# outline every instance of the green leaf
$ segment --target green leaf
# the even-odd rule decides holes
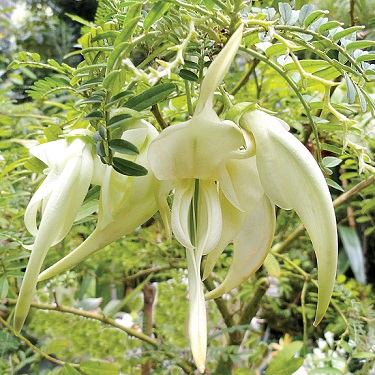
[[[357,233],[353,228],[340,225],[338,228],[338,232],[343,245],[344,250],[347,254],[349,260],[350,266],[357,281],[364,284],[366,283],[365,265],[362,247],[360,240]]]
[[[344,191],[344,189],[337,183],[331,179],[327,178],[326,179],[327,185],[339,191],[345,192]]]
[[[55,339],[48,343],[48,344],[44,351],[45,353],[50,354],[58,354],[62,353],[66,350],[70,349],[72,347],[72,343],[70,340],[64,339]]]
[[[116,69],[118,70],[113,70],[108,74],[105,77],[102,84],[104,88],[108,89],[111,84],[118,76],[121,72],[121,69]]]
[[[307,16],[309,16],[314,10],[314,5],[310,4],[307,4],[303,5],[299,13],[299,17],[298,18],[300,23],[303,24]]]
[[[363,54],[361,55],[356,58],[356,62],[360,62],[369,61],[375,60],[375,54],[371,53],[367,54]]]
[[[304,21],[303,24],[306,28],[312,24],[314,22],[323,17],[329,13],[328,11],[318,10],[316,10],[307,16]]]
[[[330,156],[326,156],[328,157],[323,158],[322,163],[324,167],[331,168],[336,166],[342,163],[342,160],[338,158]]]
[[[367,352],[358,352],[352,356],[352,358],[367,359],[374,359],[375,357],[375,353]]]
[[[116,47],[120,44],[124,42],[127,42],[132,36],[134,31],[135,31],[137,24],[140,19],[140,16],[135,16],[131,19],[126,19],[123,25],[121,33],[118,35],[114,43],[114,47]],[[137,7],[139,8],[138,4]]]
[[[141,111],[161,101],[169,96],[173,92],[176,90],[176,85],[172,83],[166,83],[164,84],[157,85],[146,90],[140,94],[134,97],[127,101],[124,105],[126,107],[131,108],[137,111]]]
[[[5,276],[1,276],[3,277],[0,277],[0,300],[5,299],[7,296],[9,288],[9,284],[7,278]]]
[[[24,167],[29,170],[33,172],[35,172],[41,174],[43,173],[43,170],[47,168],[47,165],[39,159],[35,157],[31,157],[24,163]]]
[[[266,371],[266,375],[291,375],[301,367],[304,361],[304,358],[294,358],[294,355],[303,348],[303,343],[299,341],[295,341],[286,346],[280,351],[278,353],[271,362],[268,367]]]
[[[111,363],[87,360],[80,363],[80,369],[85,373],[88,375],[117,375],[120,373],[120,369],[115,365]]]
[[[273,254],[271,253],[269,253],[265,259],[263,265],[271,276],[276,277],[274,278],[279,278],[281,274],[281,269],[279,264],[277,260]]]
[[[98,141],[96,144],[96,150],[97,154],[101,157],[106,157],[106,152],[105,148],[104,143],[103,141]]]
[[[184,79],[190,81],[194,81],[192,82],[198,81],[199,78],[198,77],[195,73],[187,69],[181,69],[179,73],[179,76]]]
[[[156,22],[167,12],[171,5],[172,4],[164,1],[158,1],[158,2],[154,4],[154,5],[148,13],[144,20],[144,26],[145,30],[147,30]]]
[[[138,149],[135,145],[130,142],[123,139],[112,139],[109,143],[109,148],[113,150],[114,151],[124,154],[129,154],[134,155],[139,154],[139,150]]]
[[[118,172],[125,175],[132,176],[142,176],[147,175],[148,172],[147,169],[140,165],[130,161],[126,159],[123,159],[118,157],[114,157],[113,160],[113,168]]]
[[[101,103],[103,101],[103,97],[99,95],[94,95],[90,97],[89,98],[78,101],[77,102],[76,104],[78,105],[89,104],[94,104]]]
[[[345,48],[348,51],[359,49],[363,49],[375,46],[375,41],[371,40],[363,40],[359,41],[353,41],[348,43]]]
[[[367,103],[366,98],[362,92],[361,88],[359,86],[355,85],[355,88],[358,95],[361,107],[362,112],[366,112],[367,107]]]
[[[61,374],[64,375],[81,375],[81,373],[72,366],[71,365],[66,363],[63,368]]]
[[[99,206],[98,200],[90,200],[82,205],[75,219],[76,224],[78,222],[79,222],[88,217],[98,210]]]
[[[347,88],[347,96],[348,102],[349,104],[353,104],[355,101],[357,91],[356,90],[353,82],[349,76],[345,73],[344,72],[344,76]]]
[[[335,42],[352,34],[359,30],[361,30],[365,27],[363,26],[352,26],[354,27],[350,27],[341,31],[336,32],[331,39]]]
[[[129,90],[125,90],[125,91],[119,93],[110,98],[106,105],[105,106],[106,109],[118,102],[125,98],[125,97],[130,95],[134,93],[134,92]]]
[[[287,3],[279,2],[278,4],[279,12],[281,16],[281,17],[285,22],[286,23],[289,21],[292,16],[292,10],[291,6]]]
[[[338,27],[342,27],[343,25],[343,23],[336,21],[330,21],[324,24],[319,27],[318,32],[322,34],[327,31],[334,29]]]
[[[91,112],[86,116],[85,115],[84,120],[99,120],[103,118],[103,113],[100,111],[96,110]]]
[[[108,124],[107,123],[108,128],[112,128],[123,125],[128,119],[132,117],[130,114],[126,113],[124,114],[116,115],[109,119]]]

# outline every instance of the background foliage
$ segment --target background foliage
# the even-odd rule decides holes
[[[39,142],[56,140],[64,128],[93,126],[99,132],[102,126],[115,136],[128,117],[144,117],[160,128],[186,119],[191,113],[189,97],[196,99],[204,67],[220,50],[235,25],[238,12],[249,21],[246,36],[234,68],[216,97],[216,111],[225,114],[229,101],[255,102],[276,113],[290,124],[293,132],[317,157],[328,178],[339,224],[340,258],[336,288],[330,310],[318,328],[312,328],[316,298],[316,266],[310,242],[294,212],[279,212],[273,250],[264,267],[248,282],[222,298],[208,302],[209,320],[209,358],[207,374],[368,374],[374,372],[374,322],[375,216],[373,151],[375,146],[374,98],[375,10],[366,0],[342,1],[339,6],[329,1],[314,2],[315,10],[302,0],[293,4],[270,1],[245,2],[212,0],[149,2],[101,0],[95,14],[93,2],[33,1],[7,4],[1,16],[0,101],[0,209],[0,296],[1,302],[0,372],[6,374],[178,374],[195,372],[186,338],[187,282],[184,249],[175,241],[167,241],[158,215],[131,235],[106,248],[65,274],[39,284],[34,306],[20,338],[14,336],[10,325],[13,309],[29,253],[21,245],[33,242],[23,225],[23,214],[30,197],[41,182],[43,166],[29,157],[28,149]],[[45,266],[51,265],[78,245],[94,229],[98,191],[93,187],[70,235],[50,251]],[[231,246],[228,246],[207,285],[208,290],[224,277],[230,263]],[[98,150],[107,150],[105,138],[99,141]]]

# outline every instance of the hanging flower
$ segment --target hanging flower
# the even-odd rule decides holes
[[[157,209],[154,193],[154,178],[152,173],[142,176],[128,176],[120,174],[110,166],[105,166],[102,179],[98,216],[98,220],[96,228],[86,240],[70,253],[52,266],[42,272],[39,276],[39,281],[52,277],[78,264],[99,250],[120,238],[132,232],[156,213]],[[147,149],[150,143],[158,134],[157,130],[150,124],[143,120],[139,120],[128,126],[127,130],[122,134],[122,139],[130,142],[138,148],[139,154],[135,155],[115,154],[115,156],[134,162],[148,169]]]
[[[318,259],[319,269],[319,289],[317,313],[315,323],[319,323],[328,306],[334,282],[337,257],[337,239],[335,217],[329,191],[319,167],[312,156],[297,139],[287,132],[288,126],[282,121],[261,111],[244,111],[239,126],[230,121],[222,121],[213,110],[213,97],[214,91],[225,75],[236,53],[242,37],[242,26],[233,35],[209,68],[201,86],[201,91],[194,115],[190,120],[167,128],[151,143],[149,151],[150,167],[158,180],[172,182],[174,189],[174,199],[171,212],[171,228],[178,241],[186,248],[188,268],[190,304],[189,311],[189,334],[193,357],[200,372],[204,372],[205,366],[207,331],[205,305],[200,270],[202,256],[207,255],[203,279],[209,275],[221,253],[229,243],[233,242],[233,261],[225,279],[216,289],[206,294],[206,299],[215,298],[231,290],[253,275],[263,262],[271,247],[275,228],[275,205],[288,209],[294,208],[309,232]],[[159,208],[169,227],[168,207],[165,201],[167,192],[158,190]]]
[[[48,165],[47,176],[28,204],[25,213],[25,224],[27,229],[35,238],[35,243],[29,248],[32,250],[21,288],[15,311],[15,331],[20,331],[27,316],[32,298],[36,288],[37,278],[46,255],[50,247],[58,243],[66,236],[73,224],[91,183],[98,183],[97,179],[99,175],[93,172],[100,167],[100,161],[94,153],[91,131],[71,140],[70,136],[74,137],[78,133],[70,133],[68,138],[42,144],[31,149],[30,153]],[[38,227],[37,223],[37,213],[41,211],[41,219]]]

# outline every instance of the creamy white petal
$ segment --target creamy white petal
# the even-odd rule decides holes
[[[220,237],[220,239],[213,250],[209,253],[206,259],[204,266],[203,280],[209,276],[221,254],[225,249],[228,245],[238,233],[242,226],[246,218],[246,213],[239,210],[230,203],[222,193],[220,195],[220,203],[222,214],[222,231]]]
[[[190,301],[189,306],[189,322],[188,329],[191,348],[194,361],[199,371],[203,373],[205,369],[205,365],[207,348],[207,320],[205,302],[202,282],[200,276],[200,260],[197,260],[193,250],[186,248],[187,257],[189,290],[189,297]]]
[[[51,194],[43,214],[42,218],[25,274],[15,310],[14,324],[16,332],[20,332],[29,310],[31,301],[36,288],[37,279],[46,254],[56,239],[56,235],[64,225],[65,220],[69,217],[71,218],[71,213],[67,211],[70,207],[66,203],[70,198],[70,194],[75,193],[76,184],[79,177],[81,162],[80,158],[76,157],[69,160],[59,178],[59,186]],[[75,215],[69,224],[72,225],[75,217]]]
[[[235,288],[248,279],[260,268],[270,249],[274,235],[275,227],[275,215],[274,206],[266,196],[265,194],[257,206],[247,217],[240,231],[233,241],[233,260],[227,275],[223,282],[216,288],[206,294],[206,299],[211,299],[216,298],[226,293]]]
[[[135,177],[125,176],[122,180],[122,175],[112,170],[112,167],[106,167],[111,170],[106,172],[108,176],[104,179],[101,193],[97,227],[91,235],[79,246],[68,255],[52,266],[41,273],[39,277],[39,281],[52,277],[59,273],[63,272],[89,257],[94,253],[125,235],[129,234],[149,219],[156,213],[157,209],[154,193],[154,177],[150,170],[146,176]],[[151,124],[142,121],[132,126],[137,126],[147,129],[147,137],[143,139],[143,144],[137,144],[140,152],[135,161],[149,170],[147,155],[147,149],[149,144],[158,134],[156,130]],[[120,184],[125,180],[125,185]],[[105,212],[105,210],[110,210],[110,212]],[[105,185],[105,193],[103,188]]]
[[[240,45],[243,32],[243,24],[241,24],[239,28],[235,31],[221,51],[211,64],[206,73],[200,89],[200,94],[196,108],[196,112],[197,114],[203,110],[207,106],[211,108],[215,89],[221,82],[227,73]]]
[[[318,267],[318,281],[319,285],[317,313],[314,324],[318,324],[322,318],[328,306],[334,285],[337,263],[337,232],[335,215],[329,190],[324,177],[317,163],[310,153],[293,135],[286,131],[278,119],[261,111],[254,111],[246,114],[242,117],[241,126],[254,135],[256,143],[256,150],[257,164],[263,189],[270,199],[277,205],[284,208],[293,208],[301,219],[311,239],[317,257]]]
[[[190,212],[195,189],[195,179],[177,180],[174,194],[174,198],[173,202],[171,219],[172,223],[172,229],[174,234],[176,238],[184,247],[192,249],[194,246],[191,240],[190,225]]]
[[[150,167],[158,180],[173,180],[190,178],[195,179],[214,179],[214,174],[217,167],[227,158],[229,154],[243,145],[244,141],[241,131],[233,124],[225,123],[221,121],[213,110],[207,109],[198,116],[194,116],[191,120],[179,124],[173,125],[163,130],[150,146],[149,153]]]
[[[217,244],[220,238],[222,229],[222,216],[218,191],[214,181],[199,181],[198,215],[197,240],[196,247],[196,256],[201,258],[201,256],[210,253]]]

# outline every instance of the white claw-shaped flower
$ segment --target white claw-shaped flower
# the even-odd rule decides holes
[[[86,240],[70,253],[52,266],[42,272],[39,277],[39,281],[52,277],[78,264],[99,250],[133,231],[153,216],[157,212],[157,207],[154,192],[154,175],[149,171],[147,175],[134,177],[120,174],[110,166],[106,166],[103,176],[100,198],[97,227]],[[141,120],[135,122],[123,133],[122,138],[134,144],[139,149],[139,154],[135,156],[126,155],[126,158],[149,169],[147,154],[149,144],[158,134],[157,130],[150,124],[145,121]],[[120,156],[125,158],[125,154]]]
[[[29,310],[31,301],[36,288],[37,278],[49,248],[64,238],[72,226],[90,185],[95,180],[94,167],[97,162],[93,152],[93,145],[89,140],[85,141],[83,136],[72,140],[68,139],[63,139],[39,145],[30,150],[31,154],[43,161],[48,167],[48,175],[30,201],[25,213],[25,226],[35,238],[34,244],[30,247],[32,251],[22,284],[15,311],[14,321],[15,331],[20,332]],[[41,221],[37,227],[37,212],[41,212]]]
[[[284,209],[294,209],[306,228],[312,242],[317,257],[318,269],[318,282],[319,286],[317,310],[314,325],[318,324],[323,317],[328,306],[334,285],[337,262],[337,231],[335,214],[329,190],[324,177],[317,163],[309,151],[285,128],[285,124],[275,117],[258,110],[247,112],[242,117],[240,123],[245,130],[252,133],[256,146],[256,162],[262,187],[265,193],[273,203]]]
[[[194,360],[200,372],[204,372],[207,340],[205,303],[200,272],[202,256],[211,252],[219,243],[222,231],[222,214],[219,188],[230,201],[238,201],[226,169],[226,161],[233,157],[238,157],[238,150],[244,143],[243,133],[233,122],[220,120],[212,108],[214,91],[226,74],[241,42],[243,26],[240,26],[206,72],[202,85],[194,116],[186,122],[171,126],[163,131],[151,144],[149,150],[150,167],[158,180],[172,182],[174,189],[174,199],[171,217],[171,224],[174,235],[185,248],[186,246],[189,276],[190,313],[189,324],[189,335]],[[165,217],[166,204],[162,204],[162,211]],[[158,191],[157,196],[163,197]],[[222,240],[222,246],[226,246]]]

